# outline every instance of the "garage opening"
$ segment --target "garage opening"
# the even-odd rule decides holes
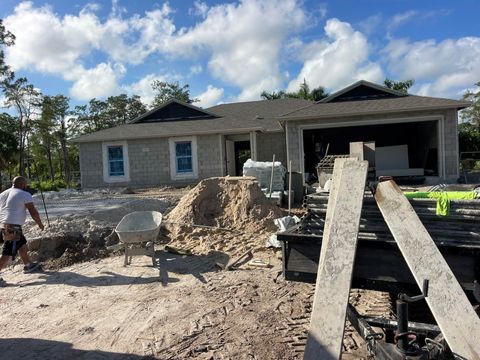
[[[349,143],[361,141],[367,142],[374,141],[376,149],[383,147],[401,146],[408,154],[408,167],[424,169],[424,176],[439,176],[439,166],[438,121],[411,122],[406,123],[371,125],[303,130],[304,167],[306,179],[316,179],[316,165],[325,155],[328,148],[328,155],[336,155],[349,154]],[[392,157],[392,162],[396,161]]]

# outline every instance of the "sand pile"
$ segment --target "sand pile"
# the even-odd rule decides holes
[[[182,198],[178,205],[166,216],[166,227],[170,233],[169,237],[173,243],[177,243],[197,253],[205,252],[210,250],[229,251],[241,250],[248,246],[259,247],[264,245],[266,237],[276,230],[273,220],[282,216],[282,211],[267,199],[256,182],[250,178],[238,179],[240,178],[231,179],[227,178],[210,178],[202,181],[186,195]],[[188,226],[189,224],[202,225],[224,228],[232,231],[225,231],[199,228]]]

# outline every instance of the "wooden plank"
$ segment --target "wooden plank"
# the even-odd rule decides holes
[[[368,167],[368,162],[351,159],[335,159],[333,182],[326,217],[326,221],[318,271],[310,326],[304,356],[305,360],[318,359],[340,359],[341,353],[344,329],[357,240],[358,229]]]
[[[429,280],[428,295],[426,299],[431,311],[447,342],[453,352],[469,360],[480,359],[480,320],[448,265],[411,205],[394,181],[387,181],[379,184],[376,191],[375,197],[381,212],[387,223],[418,285],[421,289],[425,278]]]

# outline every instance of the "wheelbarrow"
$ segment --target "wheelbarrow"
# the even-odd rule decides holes
[[[115,229],[121,243],[123,243],[125,248],[125,257],[124,266],[131,264],[132,256],[139,255],[144,255],[151,256],[153,266],[156,266],[154,247],[154,242],[157,238],[160,228],[162,220],[162,215],[160,212],[152,211],[136,211],[128,214],[124,216]]]

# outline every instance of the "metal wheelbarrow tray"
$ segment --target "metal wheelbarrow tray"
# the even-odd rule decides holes
[[[160,212],[152,211],[135,211],[124,216],[115,229],[121,243],[123,243],[125,247],[125,259],[124,266],[125,266],[131,263],[131,257],[137,255],[144,255],[151,256],[154,267],[156,264],[154,253],[154,241],[156,240],[159,233],[162,220],[162,215]]]

